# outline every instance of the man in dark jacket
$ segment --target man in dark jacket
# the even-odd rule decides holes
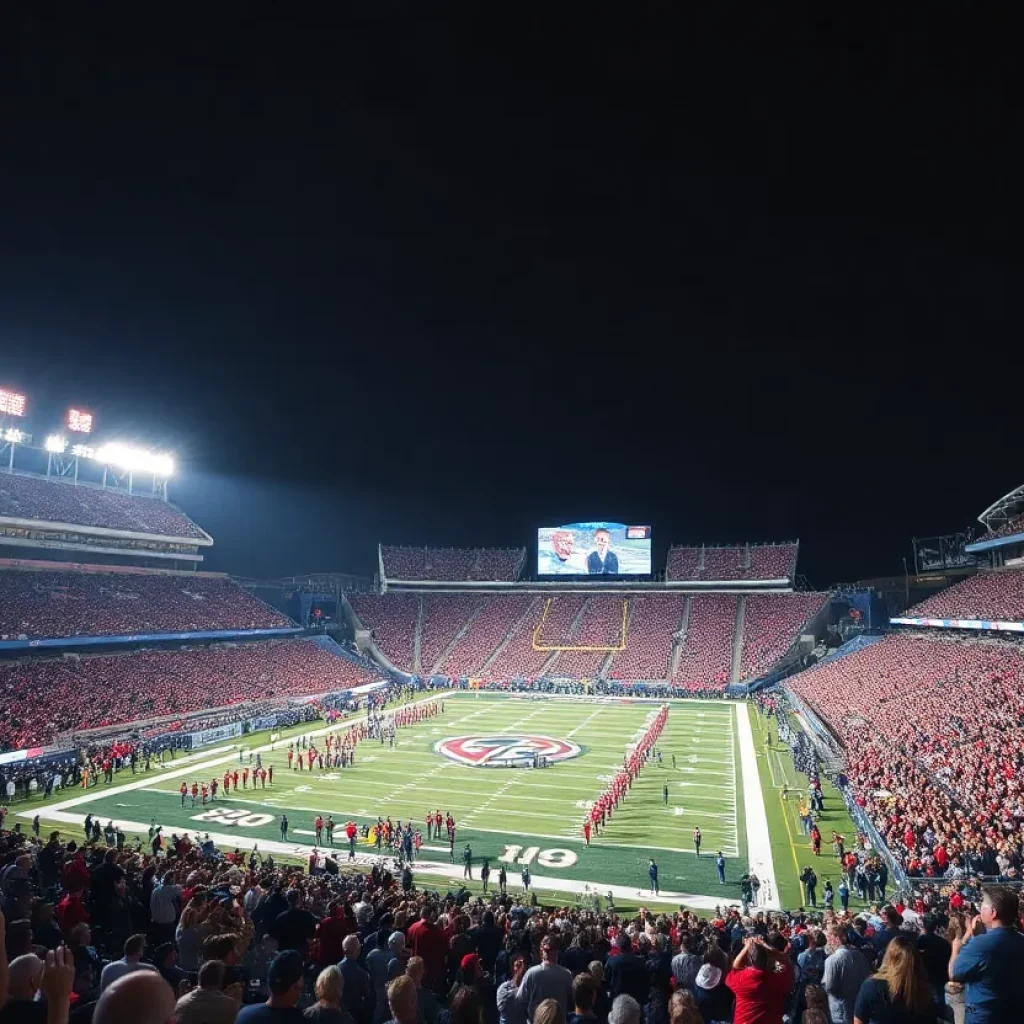
[[[648,978],[645,962],[631,953],[631,944],[628,935],[623,932],[616,936],[614,949],[606,964],[606,977],[612,1000],[623,994],[631,996],[642,1005],[646,1002],[648,991]]]
[[[277,941],[280,950],[297,950],[304,958],[308,952],[308,943],[314,937],[318,921],[314,915],[301,907],[302,893],[298,890],[290,890],[287,895],[288,909],[279,915],[274,922],[271,934]]]
[[[338,965],[344,979],[342,999],[342,1007],[349,1012],[358,1024],[365,1024],[369,1020],[372,1009],[372,992],[368,973],[359,963],[361,945],[357,935],[347,935],[343,941],[342,947],[345,957]]]

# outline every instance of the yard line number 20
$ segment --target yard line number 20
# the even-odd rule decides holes
[[[250,828],[265,826],[274,820],[274,815],[262,813],[250,813],[244,810],[236,809],[224,809],[214,808],[192,817],[193,820]]]

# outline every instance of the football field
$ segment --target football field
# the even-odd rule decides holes
[[[358,744],[354,768],[309,771],[288,770],[287,740],[270,749],[267,735],[244,738],[238,746],[195,752],[187,764],[180,758],[143,776],[118,775],[114,785],[70,792],[41,811],[45,821],[64,822],[72,835],[86,814],[120,823],[130,840],[156,821],[166,832],[210,833],[216,842],[302,856],[314,845],[313,820],[331,814],[336,824],[334,846],[343,864],[349,854],[342,827],[349,820],[369,825],[381,817],[414,822],[425,833],[415,872],[455,881],[463,876],[463,848],[471,846],[474,879],[487,859],[495,882],[499,865],[505,863],[511,891],[519,891],[522,867],[528,864],[537,889],[579,893],[585,885],[623,897],[649,893],[648,860],[657,861],[663,900],[697,907],[739,898],[739,878],[752,862],[762,880],[774,881],[771,852],[747,704],[741,701],[673,700],[657,750],[601,835],[585,846],[581,826],[590,807],[622,765],[626,752],[660,702],[462,692],[430,698],[444,701],[444,713],[397,731],[394,746],[367,739]],[[222,777],[226,768],[246,765],[257,750],[265,766],[274,765],[273,786],[223,794],[206,807],[181,804],[179,786]],[[453,866],[447,837],[427,840],[424,823],[427,811],[450,812],[457,823]],[[364,864],[376,856],[376,848],[360,838],[356,851]],[[713,861],[717,850],[726,858],[726,884],[720,884]],[[543,768],[527,767],[534,752],[547,752],[553,762]],[[282,844],[279,823],[281,813],[290,821],[287,841]],[[691,841],[696,826],[704,841],[699,859]]]

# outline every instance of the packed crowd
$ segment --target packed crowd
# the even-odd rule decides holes
[[[511,582],[518,578],[526,559],[525,549],[476,549],[382,546],[380,550],[385,578],[393,580],[461,582],[466,581],[500,581]]]
[[[771,668],[787,651],[807,624],[822,608],[828,599],[827,593],[798,592],[790,594],[766,595],[748,595],[745,601],[742,657],[740,672],[741,679],[755,679]]]
[[[1013,641],[891,634],[875,645],[792,677],[786,684],[842,737],[846,750],[846,774],[860,803],[893,853],[914,876],[958,878],[973,874],[1018,880],[1024,867],[1021,828],[1024,817],[1024,696],[1024,647]]]
[[[1024,568],[1014,567],[990,572],[981,572],[956,585],[943,590],[905,612],[908,617],[928,617],[1009,621],[1024,621]]]
[[[130,846],[78,845],[54,833],[44,840],[0,832],[0,1022],[131,1024],[263,1024],[307,1021],[344,1024],[660,1024],[782,1024],[784,1019],[805,1024],[930,1024],[946,1012],[958,1023],[998,1024],[1015,1020],[1024,1001],[1024,946],[1017,895],[1004,887],[988,888],[962,908],[895,901],[859,914],[718,911],[704,918],[689,911],[624,913],[545,907],[497,891],[476,899],[464,888],[446,895],[415,888],[408,865],[400,882],[379,862],[369,874],[315,873],[238,851],[221,856],[209,842],[167,844],[156,857]]]
[[[203,709],[264,700],[270,692],[281,698],[343,690],[378,677],[364,666],[327,650],[314,639],[290,639],[203,647],[137,651],[129,654],[30,660],[0,664],[0,702],[6,710],[0,724],[0,751],[52,743],[62,734],[173,715],[177,717]]]
[[[230,630],[264,629],[294,627],[294,623],[225,577],[152,571],[82,571],[55,569],[12,569],[0,572],[0,640]]]
[[[666,592],[629,596],[562,593],[547,598],[534,595],[432,594],[422,596],[396,593],[351,595],[347,598],[361,623],[368,628],[381,651],[398,669],[418,674],[506,680],[548,677],[656,681],[671,681],[678,690],[724,689],[732,674],[741,599],[734,595],[712,594],[686,595]],[[746,596],[740,677],[750,679],[768,670],[793,644],[810,618],[822,607],[827,595],[798,593]]]
[[[3,471],[0,475],[0,517],[69,525],[92,527],[186,540],[202,539],[206,535],[184,513],[173,505],[158,498],[107,489],[84,483],[75,484],[63,478],[22,475]]]
[[[666,567],[668,579],[674,581],[699,580],[705,581],[768,580],[794,579],[799,545],[795,543],[777,544],[751,544],[732,546],[674,546],[670,548]]]

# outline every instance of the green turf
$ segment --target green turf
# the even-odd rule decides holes
[[[306,773],[288,770],[285,748],[262,756],[275,766],[274,787],[220,797],[215,807],[182,808],[178,791],[182,778],[161,777],[182,767],[181,757],[143,777],[120,772],[116,784],[148,779],[147,787],[114,795],[104,785],[89,789],[90,801],[72,812],[147,824],[153,818],[169,831],[234,833],[243,849],[262,840],[279,840],[278,815],[287,812],[295,845],[311,845],[314,816],[331,813],[339,825],[349,818],[369,823],[379,814],[421,824],[427,810],[451,811],[457,822],[456,861],[468,841],[473,849],[475,876],[486,857],[495,873],[500,858],[506,859],[511,889],[516,887],[522,858],[529,858],[532,873],[601,884],[617,884],[647,891],[647,857],[657,858],[663,889],[739,899],[737,880],[746,868],[745,810],[735,713],[750,713],[778,887],[783,906],[802,903],[797,869],[813,859],[807,839],[800,834],[795,793],[784,801],[781,787],[801,788],[790,757],[753,706],[739,708],[732,702],[674,701],[661,739],[662,765],[650,762],[604,833],[586,848],[580,830],[587,808],[621,764],[625,749],[641,730],[654,705],[509,698],[506,694],[467,693],[446,697],[444,715],[398,731],[396,748],[366,740],[358,746],[355,769]],[[582,747],[582,755],[541,770],[468,767],[446,759],[433,749],[441,738],[471,734],[528,734],[532,732],[571,740]],[[820,824],[827,846],[814,865],[822,884],[829,877],[838,886],[838,869],[826,842],[835,827],[852,843],[856,832],[837,793],[826,784],[826,812]],[[427,841],[422,857],[441,862],[449,858],[446,839]],[[67,790],[48,801],[20,802],[13,810],[39,809],[46,822],[45,806],[82,793]],[[726,853],[728,884],[719,886],[712,861],[717,848]],[[690,842],[694,825],[701,825],[706,856],[696,859]],[[243,738],[242,746],[253,749],[270,741],[267,733]],[[194,773],[196,781],[223,776],[223,765]],[[322,726],[297,726],[284,733],[285,739]],[[60,830],[74,834],[78,826],[56,823]],[[215,820],[226,811],[247,817]],[[665,783],[670,787],[668,807],[662,798]],[[335,847],[344,846],[339,827]],[[564,892],[553,899],[572,902]]]
[[[283,748],[263,757],[276,768],[273,789],[246,791],[217,800],[217,808],[183,808],[177,791],[181,778],[161,780],[158,771],[147,788],[108,797],[99,786],[92,801],[73,809],[79,813],[146,823],[152,818],[170,830],[237,832],[240,846],[279,837],[278,815],[288,813],[292,841],[311,845],[314,816],[331,813],[337,821],[371,822],[379,815],[422,823],[427,810],[451,811],[457,822],[457,861],[466,842],[471,843],[476,868],[486,857],[494,870],[504,857],[511,880],[517,880],[523,858],[529,858],[533,873],[647,889],[647,857],[658,860],[663,889],[737,897],[735,881],[746,868],[746,843],[741,804],[737,800],[739,773],[732,705],[692,701],[674,702],[660,742],[664,764],[650,762],[605,831],[587,849],[580,829],[588,807],[621,765],[626,747],[642,729],[652,704],[580,704],[563,700],[520,700],[489,694],[465,694],[447,698],[445,715],[399,731],[396,749],[366,740],[358,746],[355,769],[307,773],[288,770]],[[496,733],[508,735],[535,733],[573,740],[583,748],[582,756],[540,770],[467,767],[437,754],[434,744],[448,736]],[[725,851],[730,885],[720,887],[712,865],[716,848]],[[422,855],[431,860],[448,860],[447,840],[427,842]],[[702,827],[705,857],[695,858],[690,839],[695,825]],[[239,824],[217,819],[227,809],[251,814]],[[667,782],[670,796],[666,807],[662,793]]]
[[[849,815],[842,797],[828,779],[821,780],[826,811],[815,816],[822,836],[822,854],[814,857],[809,836],[802,835],[798,810],[800,793],[807,793],[807,778],[795,769],[788,747],[779,741],[775,724],[750,705],[750,711],[758,753],[758,764],[771,839],[773,857],[782,905],[791,908],[803,905],[805,900],[798,876],[805,865],[812,865],[819,880],[818,889],[819,905],[825,881],[830,880],[837,891],[841,875],[837,860],[833,857],[830,841],[833,829],[843,835],[848,850],[855,844],[858,830]],[[860,907],[865,905],[851,892],[850,906]],[[798,720],[790,718],[790,727],[800,729]]]

